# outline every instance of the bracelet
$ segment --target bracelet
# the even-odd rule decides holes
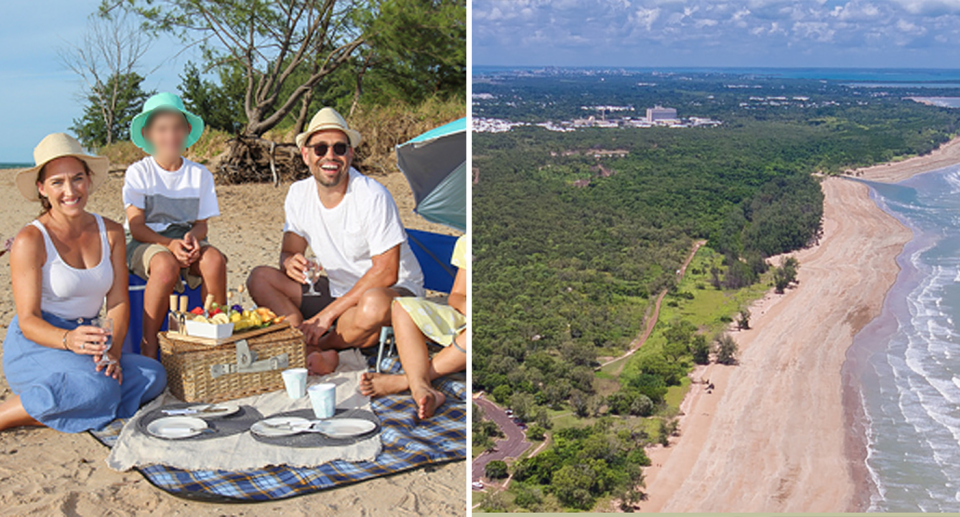
[[[67,345],[67,337],[69,334],[70,330],[67,330],[64,334],[62,338],[62,343],[64,350],[70,351]]]

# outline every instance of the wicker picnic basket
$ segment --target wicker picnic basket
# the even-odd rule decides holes
[[[174,396],[186,402],[212,403],[236,399],[277,390],[283,389],[282,370],[289,368],[305,368],[305,343],[301,332],[288,326],[274,331],[253,337],[219,345],[200,344],[182,339],[176,334],[160,333],[161,361],[166,370],[169,389]]]

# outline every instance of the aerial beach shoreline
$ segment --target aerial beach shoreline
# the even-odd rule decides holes
[[[866,183],[827,177],[824,181],[824,237],[818,245],[792,254],[800,260],[799,286],[782,295],[769,294],[751,306],[753,329],[733,333],[741,348],[741,365],[734,367],[711,365],[693,372],[694,384],[681,405],[680,436],[669,448],[655,447],[648,452],[654,466],[645,469],[648,500],[641,504],[642,511],[866,511],[875,488],[866,464],[867,445],[859,390],[846,367],[848,351],[859,331],[880,315],[883,304],[900,271],[897,259],[914,234],[879,204]],[[954,138],[929,154],[850,171],[851,177],[890,184],[960,162],[960,138]],[[717,387],[711,395],[696,381],[707,379]]]

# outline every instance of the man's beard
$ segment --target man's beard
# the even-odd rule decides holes
[[[321,161],[317,161],[309,167],[312,174],[318,183],[325,187],[334,187],[340,184],[346,176],[349,169],[346,163],[338,161],[337,162],[341,167],[332,179],[328,179],[328,177],[321,168]]]

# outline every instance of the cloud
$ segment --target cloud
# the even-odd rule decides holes
[[[825,66],[865,66],[890,67],[945,66],[960,57],[960,47],[954,48],[960,39],[960,0],[484,0],[474,0],[474,62],[482,64],[505,63],[504,55],[517,64],[598,64],[648,66],[676,65]]]

